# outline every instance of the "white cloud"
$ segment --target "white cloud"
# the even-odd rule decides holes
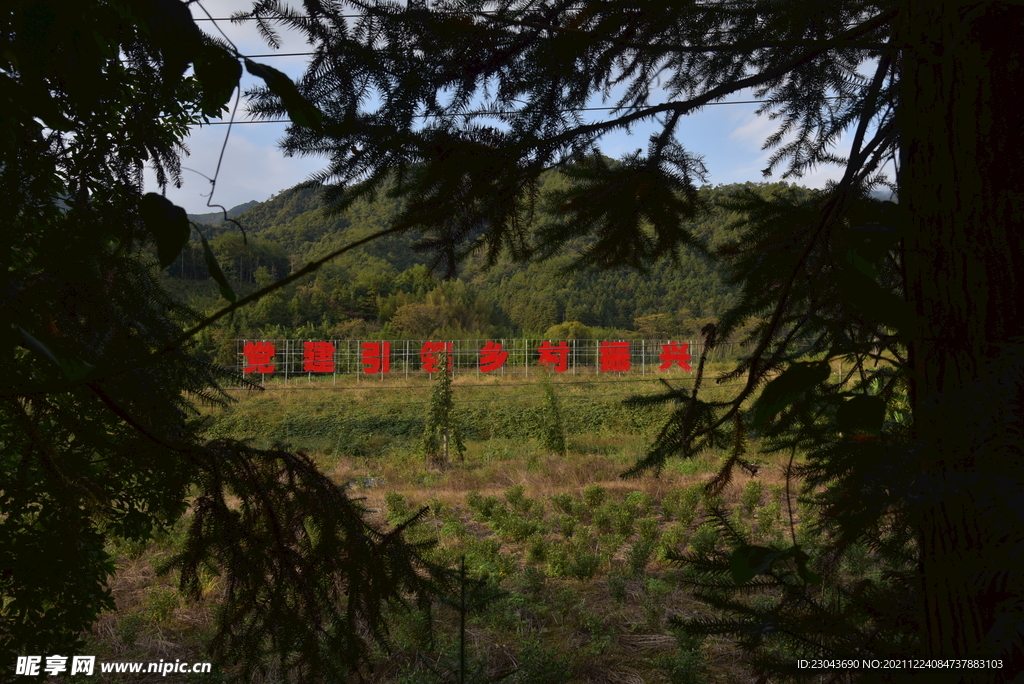
[[[328,160],[320,158],[286,158],[276,142],[284,136],[286,124],[242,123],[231,128],[212,201],[229,208],[253,199],[261,201],[285,188],[292,187],[326,166]],[[211,186],[206,177],[214,178],[220,153],[228,127],[222,124],[193,129],[185,143],[191,154],[182,158],[183,172],[183,188],[167,187],[167,197],[191,213],[205,213],[211,211],[206,205]],[[196,2],[189,7],[201,30],[212,35],[221,36],[221,30],[243,55],[308,52],[311,48],[299,33],[278,29],[282,39],[281,49],[274,51],[260,36],[253,22],[205,21],[207,16]],[[209,0],[203,4],[210,16],[221,19],[252,8],[252,0]],[[290,57],[260,57],[255,60],[269,65],[297,79],[301,75],[309,58],[305,56]],[[159,192],[154,173],[147,169],[145,175],[146,191]],[[263,83],[243,71],[241,91]],[[235,119],[240,122],[247,119],[245,97],[241,99]]]
[[[286,158],[275,142],[275,138],[283,135],[285,124],[250,124],[233,127],[224,155],[212,201],[229,208],[251,200],[263,201],[271,195],[301,182],[327,165],[327,159],[312,157],[298,157]],[[211,126],[194,131],[186,142],[191,152],[190,156],[183,158],[182,165],[193,170],[184,170],[182,189],[167,187],[167,197],[190,213],[206,213],[212,210],[205,206],[211,185],[204,176],[212,178],[216,172],[218,158],[227,126]],[[148,191],[158,191],[153,172],[146,171],[146,187]],[[260,131],[241,130],[256,128]]]

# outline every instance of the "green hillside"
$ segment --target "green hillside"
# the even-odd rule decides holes
[[[219,224],[223,219],[225,212],[219,211],[201,214],[188,214],[188,219],[199,223],[210,224]],[[226,214],[228,218],[234,218],[259,202],[253,200],[249,201],[226,210]]]
[[[668,259],[652,264],[647,274],[625,268],[568,272],[568,268],[590,243],[583,237],[570,243],[564,252],[540,263],[520,264],[503,255],[488,269],[481,254],[474,254],[462,263],[454,280],[443,281],[430,271],[431,255],[415,249],[424,236],[412,231],[380,238],[339,257],[308,278],[274,292],[238,312],[234,319],[207,334],[200,342],[211,354],[220,349],[225,362],[233,350],[229,340],[241,337],[371,339],[477,338],[526,336],[696,336],[702,326],[725,309],[737,294],[707,258],[693,251],[680,250],[674,263]],[[373,200],[362,199],[335,216],[325,211],[318,189],[293,188],[255,205],[236,217],[247,237],[234,224],[200,225],[236,292],[244,294],[285,277],[295,269],[342,246],[388,227],[401,202],[383,195]],[[747,184],[701,188],[711,211],[687,228],[700,240],[713,247],[729,237],[740,216],[723,205],[727,199],[743,188],[765,195],[784,193],[802,196],[812,191],[788,184]],[[165,281],[170,290],[199,311],[212,311],[224,304],[206,268],[200,243],[192,242],[166,272]],[[558,219],[543,203],[534,222],[537,229]],[[553,173],[547,180],[547,190],[567,182]]]

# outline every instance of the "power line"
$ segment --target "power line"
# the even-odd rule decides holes
[[[517,111],[481,111],[450,114],[422,114],[414,115],[414,118],[440,118],[444,116],[459,116],[463,117],[511,115],[518,114]],[[609,111],[620,109],[619,107],[591,107],[587,108],[560,109],[555,111],[562,113],[592,111]],[[702,106],[765,104],[767,101],[750,100],[746,101],[731,101],[706,103]],[[257,120],[235,121],[236,124],[294,123],[290,120],[279,120]],[[231,122],[223,121],[209,122],[201,125],[226,125]],[[838,99],[839,96],[825,96],[825,99]],[[787,102],[782,100],[776,100],[775,103]]]
[[[240,16],[236,17],[207,17],[197,18],[193,17],[194,21],[228,21],[232,22],[247,21],[274,21],[281,22],[284,18],[274,17]],[[442,16],[477,16],[481,15],[494,16],[499,14],[497,10],[463,11],[444,11],[430,10],[431,14]],[[343,14],[334,16],[312,17],[308,15],[296,15],[286,16],[287,20],[306,20],[320,18],[360,19],[371,15],[363,14]],[[752,7],[750,3],[735,2],[737,3],[694,3],[698,6],[743,7]],[[389,16],[398,17],[397,13]]]

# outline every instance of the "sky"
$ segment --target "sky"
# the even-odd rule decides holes
[[[278,145],[288,124],[279,123],[250,123],[232,126],[212,125],[194,128],[185,143],[190,153],[182,159],[182,188],[168,187],[165,195],[189,213],[207,213],[216,210],[207,206],[208,202],[230,208],[251,200],[262,201],[305,180],[327,166],[329,160],[324,157],[285,157]],[[761,175],[773,150],[762,150],[765,139],[777,129],[777,123],[756,114],[757,104],[708,105],[701,111],[682,118],[676,137],[690,153],[702,156],[708,171],[707,181],[710,185],[781,180],[782,167],[768,179]],[[304,71],[307,57],[281,55],[312,50],[300,34],[281,30],[282,46],[276,51],[265,43],[252,22],[233,23],[226,20],[214,22],[242,53],[298,79]],[[630,133],[610,133],[600,144],[606,156],[617,157],[644,148],[656,124],[637,125]],[[189,5],[196,20],[207,19],[203,7],[213,18],[225,18],[251,8],[252,0],[210,0]],[[821,166],[790,182],[810,187],[822,187],[828,180],[838,180],[843,170],[837,166]],[[852,131],[839,140],[835,152],[844,156],[849,150]],[[153,173],[146,171],[146,191],[160,192]],[[235,121],[249,120],[243,96]],[[217,35],[213,21],[198,21],[201,30]],[[242,90],[257,84],[255,77],[243,72]],[[737,93],[731,100],[752,100],[750,93]],[[210,178],[217,177],[212,199]],[[607,104],[595,99],[592,106]],[[217,171],[222,147],[225,151]],[[593,112],[594,119],[602,112]]]

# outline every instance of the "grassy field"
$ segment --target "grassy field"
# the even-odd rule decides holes
[[[433,558],[455,567],[464,555],[469,576],[484,579],[505,594],[469,616],[466,634],[471,666],[467,682],[497,681],[540,684],[549,682],[680,683],[753,681],[737,663],[736,653],[725,642],[690,640],[671,628],[669,617],[703,610],[678,586],[679,569],[666,560],[666,552],[720,543],[716,529],[703,519],[701,485],[720,465],[720,454],[671,463],[660,475],[624,480],[618,476],[642,456],[668,412],[626,410],[622,398],[664,389],[649,378],[604,375],[555,378],[553,386],[561,406],[567,444],[566,456],[547,452],[537,434],[546,407],[540,379],[456,377],[454,397],[467,448],[464,459],[428,467],[419,447],[430,388],[426,379],[350,380],[334,383],[271,385],[262,393],[239,392],[232,409],[211,413],[208,435],[250,439],[260,447],[282,442],[307,452],[323,470],[365,502],[377,523],[398,524],[426,505],[430,513],[410,534],[414,540],[437,539]],[[184,523],[147,547],[117,546],[118,571],[111,585],[118,609],[101,617],[91,636],[93,650],[102,661],[202,660],[221,588],[217,576],[208,576],[201,602],[188,604],[177,595],[175,575],[158,576],[156,569],[180,541]],[[457,681],[458,613],[441,607],[433,612],[434,641],[427,640],[424,614],[396,614],[392,654],[378,653],[366,677],[372,682],[419,683]],[[736,522],[764,544],[790,535],[781,465],[766,461],[755,479],[742,474],[722,495]],[[119,675],[116,681],[219,682],[219,674],[186,678]],[[687,385],[690,381],[682,375],[669,381]]]

